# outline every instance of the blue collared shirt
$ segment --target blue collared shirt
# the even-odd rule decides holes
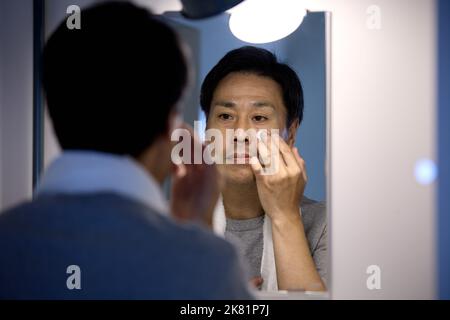
[[[131,157],[91,151],[65,151],[55,160],[50,164],[38,186],[36,192],[38,196],[51,193],[57,193],[76,194],[85,193],[112,192],[127,197],[145,204],[160,213],[165,214],[169,212],[167,200],[163,194],[161,188],[151,174],[146,171],[144,167]]]
[[[248,299],[252,297],[248,289],[237,254],[231,244],[217,237],[211,232],[193,224],[179,224],[165,215],[168,211],[167,202],[154,178],[134,160],[128,157],[92,152],[69,151],[64,153],[49,166],[37,190],[38,195],[35,200],[24,203],[0,214],[0,298],[27,299],[228,299]]]

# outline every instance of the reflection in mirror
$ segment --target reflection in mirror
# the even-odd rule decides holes
[[[183,42],[188,45],[196,77],[191,84],[191,90],[185,100],[184,119],[194,125],[207,144],[214,143],[205,132],[214,129],[223,134],[223,158],[231,158],[231,163],[225,161],[219,165],[224,181],[224,188],[214,216],[214,230],[235,244],[245,266],[249,283],[260,291],[263,298],[272,293],[326,291],[330,274],[326,201],[328,197],[325,174],[327,120],[327,27],[330,14],[322,12],[308,12],[299,28],[285,38],[266,44],[250,45],[234,37],[229,28],[229,13],[203,20],[187,20],[178,13],[168,12],[162,16],[178,31]],[[249,150],[251,135],[245,133],[250,129],[261,130],[278,130],[281,137],[275,149],[271,143],[279,137],[275,134],[257,140],[256,153]],[[278,168],[273,174],[266,175],[262,174],[267,164],[262,162],[265,153],[277,154]],[[239,146],[243,146],[243,153],[238,152]],[[231,137],[227,136],[227,130],[232,132]]]

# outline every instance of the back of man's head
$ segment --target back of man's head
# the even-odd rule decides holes
[[[138,157],[154,142],[157,137],[167,131],[168,118],[180,97],[187,79],[187,69],[183,54],[176,36],[172,30],[147,11],[129,3],[113,2],[86,9],[81,11],[81,29],[68,29],[64,20],[49,39],[44,50],[44,72],[43,79],[49,112],[60,146],[66,150],[91,150]]]

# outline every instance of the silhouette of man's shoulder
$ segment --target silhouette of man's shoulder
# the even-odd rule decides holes
[[[141,203],[112,193],[99,194],[42,196],[33,201],[25,203],[0,214],[0,245],[5,261],[9,261],[9,266],[4,265],[3,276],[13,279],[30,279],[22,289],[11,281],[11,289],[18,293],[30,291],[42,278],[46,278],[45,284],[49,292],[40,291],[38,296],[24,296],[28,297],[66,297],[67,289],[58,287],[62,280],[53,279],[53,274],[65,274],[65,266],[74,263],[79,264],[82,271],[84,283],[92,284],[78,294],[83,298],[120,298],[193,299],[251,299],[239,260],[233,246],[207,229],[191,223],[181,224]],[[35,269],[26,267],[29,256],[38,262]],[[46,268],[41,270],[39,262],[45,262]],[[16,259],[18,251],[22,253],[20,261]]]

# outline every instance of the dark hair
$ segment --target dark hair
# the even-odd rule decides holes
[[[291,125],[294,120],[298,119],[300,124],[303,117],[303,92],[300,80],[295,72],[288,65],[278,62],[276,56],[268,50],[251,46],[245,46],[229,52],[216,64],[206,76],[201,88],[200,101],[201,107],[208,118],[214,92],[220,81],[230,73],[234,72],[251,73],[262,76],[271,78],[281,86],[283,101],[287,111],[287,126]]]
[[[63,149],[80,149],[138,156],[153,143],[155,139],[167,129],[168,117],[181,95],[187,80],[187,68],[185,59],[176,35],[171,29],[146,10],[124,2],[111,2],[83,10],[80,15],[81,28],[69,30],[64,20],[49,39],[43,52],[43,82],[49,111],[59,143]]]

